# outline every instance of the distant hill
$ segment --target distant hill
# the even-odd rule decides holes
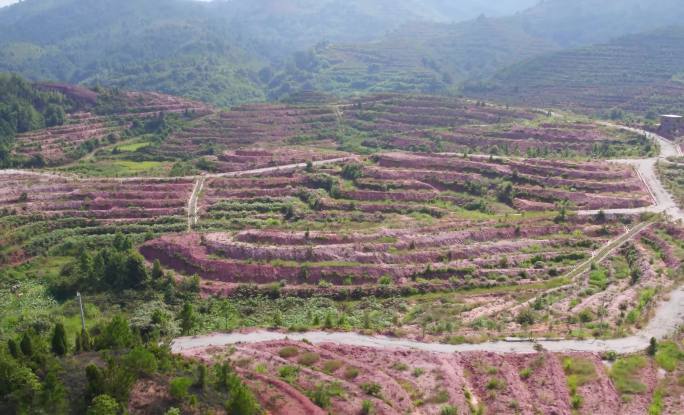
[[[71,83],[99,84],[138,90],[153,90],[202,100],[225,106],[266,99],[264,78],[269,79],[269,71],[259,72],[290,57],[296,50],[307,49],[324,40],[336,42],[366,42],[380,37],[408,21],[424,19],[463,20],[485,11],[504,13],[526,4],[532,0],[508,0],[497,6],[481,6],[480,0],[469,0],[456,7],[450,7],[440,0],[425,1],[409,0],[237,0],[206,2],[178,0],[26,0],[0,11],[0,71],[17,72],[31,79],[48,79]]]
[[[630,0],[607,2],[603,0],[549,0],[511,16],[497,18],[481,17],[470,21],[451,24],[421,23],[406,24],[378,41],[362,43],[335,43],[320,45],[306,54],[298,53],[289,65],[271,80],[271,95],[277,97],[292,90],[313,89],[351,95],[360,91],[385,91],[443,93],[456,91],[460,83],[468,80],[488,78],[498,71],[510,65],[547,52],[604,42],[620,36],[658,28],[684,21],[684,11],[676,0]]]
[[[684,110],[683,86],[677,75],[684,71],[684,27],[673,27],[637,35],[631,35],[600,45],[546,54],[508,68],[498,73],[489,82],[474,82],[467,85],[464,91],[476,97],[535,106],[567,107],[588,112],[608,114],[614,110],[624,109],[630,112],[644,113],[654,111]]]
[[[537,0],[504,0],[495,2],[479,0],[448,1],[444,0],[218,0],[211,2],[186,0],[26,0],[0,10],[0,71],[16,72],[32,80],[52,80],[74,84],[101,85],[137,90],[150,90],[197,99],[223,106],[285,97],[299,91],[317,91],[344,95],[384,91],[398,92],[453,93],[467,80],[488,78],[503,68],[547,52],[607,41],[614,37],[684,21],[684,12],[676,0],[626,0],[607,2],[603,0],[547,0],[534,5]]]
[[[455,90],[459,82],[470,78],[492,75],[497,69],[526,58],[556,49],[554,45],[542,39],[530,36],[514,24],[507,20],[481,18],[456,25],[449,24],[419,23],[406,24],[380,41],[363,44],[321,44],[307,53],[298,53],[284,71],[273,78],[268,86],[274,98],[298,89],[313,89],[345,95],[361,91],[373,92],[382,91],[436,93]]]

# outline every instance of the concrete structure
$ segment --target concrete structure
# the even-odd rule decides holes
[[[677,137],[684,134],[684,117],[677,115],[661,115],[661,124],[658,130],[659,134],[670,138]]]

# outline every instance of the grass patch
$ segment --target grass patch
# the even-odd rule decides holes
[[[647,366],[647,359],[643,356],[631,356],[619,359],[615,362],[610,372],[610,376],[614,383],[617,390],[623,395],[634,394],[640,394],[646,392],[646,385],[640,382],[638,374],[640,370]]]
[[[672,372],[676,369],[679,362],[684,360],[684,353],[681,351],[676,343],[671,341],[665,341],[658,344],[657,352],[655,358],[656,361],[659,366],[669,372]]]

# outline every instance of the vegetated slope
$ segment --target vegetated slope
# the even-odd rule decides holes
[[[247,52],[225,21],[212,18],[208,4],[173,0],[128,0],[113,2],[101,0],[91,1],[74,0],[42,1],[35,0],[21,3],[0,11],[0,70],[14,71],[33,79],[52,79],[70,83],[84,83],[123,86],[127,89],[152,90],[186,96],[225,105],[263,99],[256,73],[263,65],[255,53]]]
[[[158,133],[162,135],[169,133],[167,116],[188,120],[212,112],[207,105],[195,101],[152,92],[128,92],[99,88],[92,90],[84,87],[57,83],[31,83],[15,75],[0,73],[0,167],[42,167],[46,165],[60,165],[80,158],[102,145],[115,143],[123,136],[131,134]]]
[[[77,105],[68,99],[58,91],[45,91],[38,88],[18,76],[0,73],[0,167],[7,167],[11,162],[10,152],[14,144],[17,133],[22,133],[47,127],[61,126],[65,121],[65,113]]]
[[[444,92],[456,90],[458,85],[465,80],[486,78],[508,65],[552,50],[607,41],[614,37],[680,22],[684,16],[673,0],[660,0],[655,3],[642,0],[632,0],[625,2],[607,2],[596,0],[585,0],[580,2],[548,1],[509,17],[493,18],[480,17],[474,20],[451,25],[430,23],[408,24],[375,42],[321,44],[306,53],[297,53],[284,71],[269,82],[270,95],[278,97],[292,90],[311,89],[347,94],[360,91],[401,91]]]
[[[138,90],[151,90],[194,98],[226,106],[238,103],[263,100],[265,96],[259,73],[262,68],[287,57],[296,50],[309,48],[324,40],[339,42],[364,42],[372,40],[408,21],[427,18],[440,18],[458,20],[470,18],[485,10],[473,3],[449,11],[448,18],[435,8],[426,8],[414,0],[391,2],[385,0],[345,2],[336,0],[316,1],[309,0],[204,2],[177,0],[125,0],[117,2],[102,0],[28,0],[0,10],[0,70],[17,72],[32,79],[52,79],[70,83],[100,84]]]
[[[552,106],[576,109],[589,112],[608,113],[615,108],[624,108],[635,111],[656,110],[667,108],[681,108],[684,103],[681,96],[667,91],[671,85],[677,85],[671,78],[684,69],[684,27],[673,27],[648,33],[627,36],[605,44],[544,55],[513,66],[496,74],[489,83],[472,83],[465,88],[466,92],[476,96],[534,106]]]
[[[553,46],[543,40],[531,37],[518,27],[505,21],[483,18],[477,20],[456,25],[429,23],[414,23],[405,25],[380,41],[362,44],[321,44],[307,53],[298,53],[285,71],[268,82],[273,96],[280,96],[298,89],[313,89],[344,94],[362,91],[426,92],[444,92],[455,87],[456,83],[469,78],[490,74],[499,68],[539,53],[553,50]]]

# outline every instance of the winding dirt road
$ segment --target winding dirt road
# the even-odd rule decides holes
[[[174,353],[179,353],[185,350],[198,348],[217,347],[240,343],[254,343],[286,339],[297,340],[306,340],[315,344],[324,343],[378,348],[409,349],[442,353],[467,352],[479,351],[499,353],[534,353],[537,343],[550,352],[587,352],[598,353],[612,351],[622,354],[635,353],[643,350],[648,346],[651,337],[661,339],[674,331],[684,319],[684,289],[678,289],[671,293],[669,300],[660,304],[654,317],[645,328],[635,335],[619,339],[601,340],[546,340],[534,341],[516,340],[489,342],[477,344],[452,345],[436,343],[427,343],[384,336],[367,336],[352,332],[326,332],[318,331],[303,333],[287,333],[262,330],[249,332],[215,333],[203,336],[183,337],[174,340],[171,347]]]

